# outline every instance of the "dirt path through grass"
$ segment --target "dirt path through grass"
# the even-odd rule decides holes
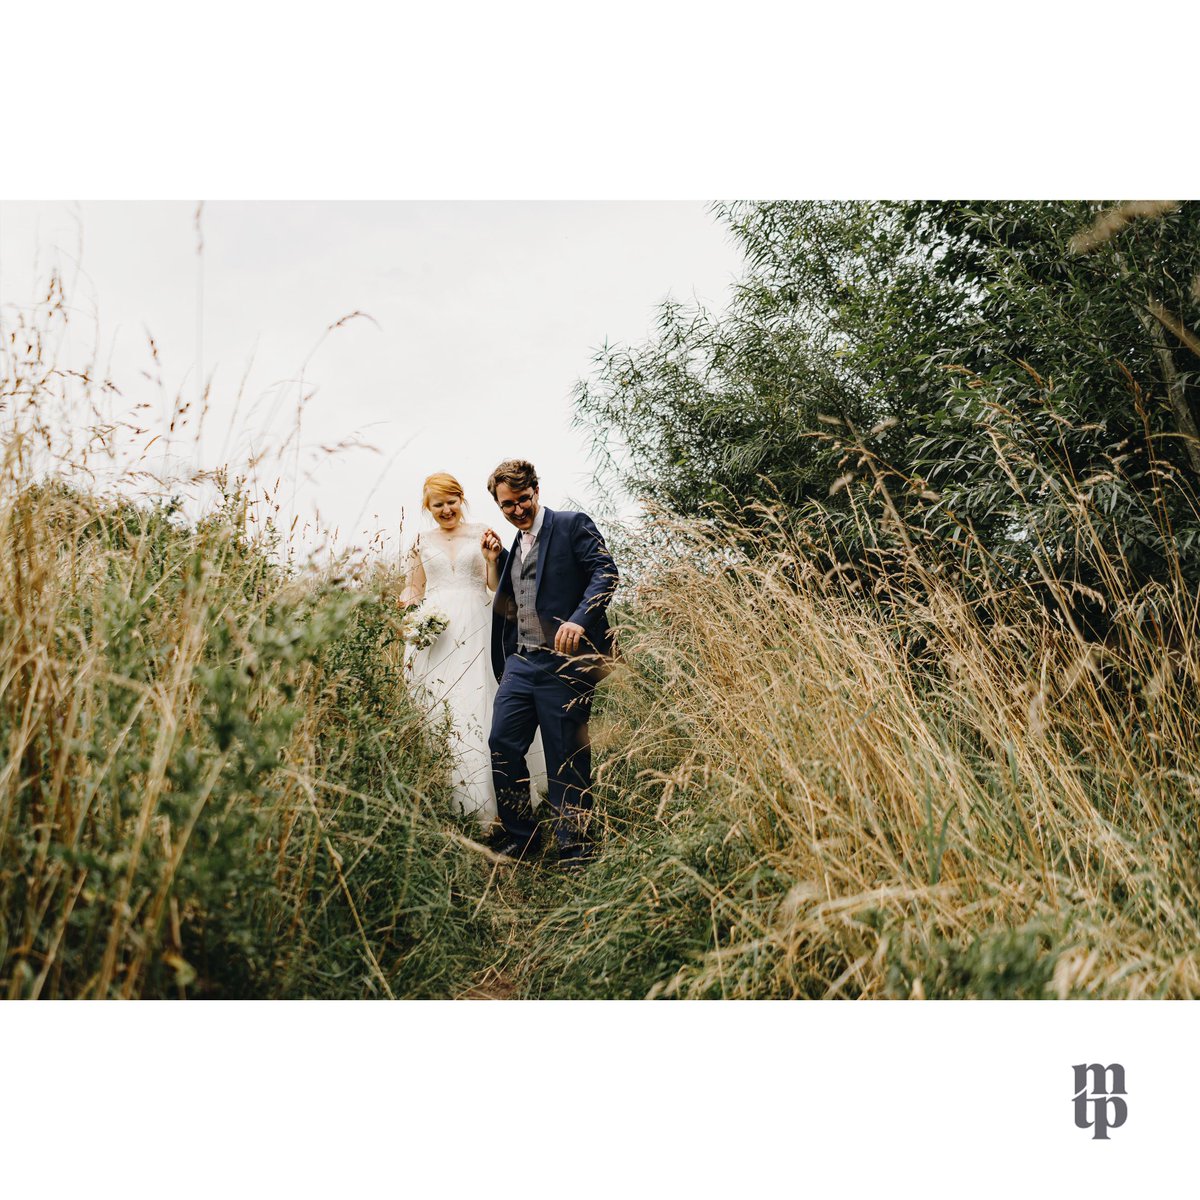
[[[493,927],[492,945],[485,951],[486,963],[455,999],[489,1000],[518,999],[540,992],[533,977],[538,956],[530,953],[537,940],[539,927],[547,915],[562,904],[576,882],[557,873],[552,855],[545,859],[516,865],[496,864],[479,903],[479,913],[486,913]]]

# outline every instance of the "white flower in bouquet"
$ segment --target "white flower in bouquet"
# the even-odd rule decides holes
[[[422,650],[430,647],[448,627],[450,622],[445,613],[422,604],[410,610],[403,619],[401,629],[404,640],[416,650]]]

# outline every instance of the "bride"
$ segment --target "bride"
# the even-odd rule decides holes
[[[418,535],[409,556],[407,583],[400,604],[422,603],[423,609],[441,613],[449,620],[446,629],[426,648],[413,651],[409,663],[413,682],[421,688],[431,722],[438,722],[448,710],[454,761],[452,802],[457,812],[475,817],[482,833],[488,833],[497,817],[488,741],[496,684],[490,656],[492,586],[497,569],[482,556],[481,539],[486,527],[466,522],[464,490],[451,474],[437,472],[424,480],[422,507],[432,518],[434,528]],[[545,763],[539,737],[527,757],[535,798],[545,786]]]

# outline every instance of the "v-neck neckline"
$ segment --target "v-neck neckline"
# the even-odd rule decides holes
[[[456,542],[469,540],[469,536],[449,537],[443,534],[439,529],[438,534],[439,540],[446,544],[446,554],[449,560],[451,571],[457,574],[457,568],[461,556],[455,552],[452,544]]]

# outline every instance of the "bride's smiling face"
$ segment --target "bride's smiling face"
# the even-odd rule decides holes
[[[463,516],[462,507],[462,498],[456,495],[440,494],[434,494],[429,498],[428,509],[437,525],[445,531],[452,531],[460,524]]]

